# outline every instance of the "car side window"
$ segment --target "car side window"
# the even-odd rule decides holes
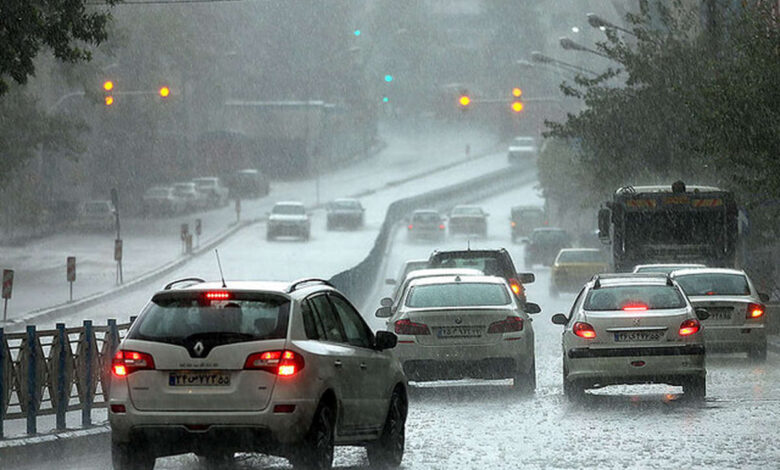
[[[326,295],[319,295],[310,299],[311,304],[320,320],[324,331],[325,339],[332,342],[337,342],[341,343],[346,342],[341,323],[331,304],[328,300]]]
[[[366,348],[370,348],[372,344],[372,334],[358,312],[344,299],[337,295],[329,295],[344,327],[348,343],[354,346]]]
[[[322,323],[318,315],[314,311],[308,298],[302,302],[301,309],[301,313],[307,338],[316,340],[319,339],[326,339],[326,337]]]
[[[584,296],[584,294],[586,290],[584,287],[579,293],[572,305],[571,309],[568,316],[569,321],[570,321],[577,310],[578,306],[581,302]]]

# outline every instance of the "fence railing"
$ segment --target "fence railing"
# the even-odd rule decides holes
[[[34,325],[28,325],[25,332],[7,333],[0,327],[0,439],[4,437],[4,424],[7,420],[26,419],[26,434],[36,434],[39,416],[56,415],[56,430],[66,430],[66,412],[81,410],[81,422],[84,427],[92,425],[92,409],[106,407],[110,378],[110,362],[122,338],[132,323],[118,325],[116,320],[109,320],[106,326],[96,326],[86,319],[82,326],[68,328],[59,322],[53,330],[37,330]]]

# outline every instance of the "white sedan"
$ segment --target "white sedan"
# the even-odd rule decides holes
[[[529,313],[540,313],[539,305],[527,303],[524,311],[503,278],[494,276],[450,276],[420,278],[410,283],[398,306],[398,311],[387,328],[398,336],[398,345],[394,352],[400,360],[409,380],[418,381],[446,380],[468,378],[494,379],[513,378],[515,388],[526,393],[535,391],[536,375],[534,348],[534,334]]]

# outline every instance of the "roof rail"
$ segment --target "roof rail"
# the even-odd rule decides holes
[[[286,293],[290,293],[296,290],[300,285],[308,283],[320,283],[332,287],[334,286],[328,281],[320,278],[303,278],[292,282],[288,288],[287,287]]]
[[[660,272],[658,273],[598,273],[593,275],[592,279],[594,283],[593,289],[597,289],[601,288],[601,279],[631,278],[665,278],[667,286],[674,286],[673,282],[669,274]]]
[[[192,285],[205,282],[205,280],[201,278],[193,277],[187,277],[189,278],[184,278],[176,280],[170,282],[164,286],[163,290],[170,290],[174,286],[180,283],[184,283],[188,282]]]

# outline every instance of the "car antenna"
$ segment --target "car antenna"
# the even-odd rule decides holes
[[[470,251],[470,239],[467,239],[467,251]]]
[[[222,283],[222,288],[227,288],[222,268],[218,251],[218,249],[215,249],[215,253],[217,261],[221,279]]]

